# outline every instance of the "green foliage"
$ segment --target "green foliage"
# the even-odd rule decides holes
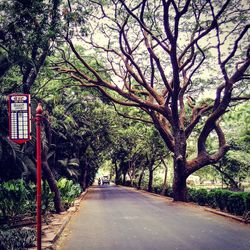
[[[161,194],[163,188],[162,185],[154,185],[153,188],[153,193],[160,194]]]
[[[22,214],[33,212],[35,211],[35,186],[34,184],[26,185],[24,181],[21,179],[17,180],[15,180],[1,183],[0,186],[0,217],[11,217],[16,216]]]
[[[57,185],[60,192],[62,204],[63,208],[66,209],[73,205],[74,200],[81,194],[82,190],[81,186],[79,184],[75,184],[72,180],[69,180],[65,178],[62,178],[57,181]],[[42,203],[42,208],[44,212],[48,211],[52,211],[54,210],[53,201],[53,195],[50,190],[47,181],[43,183]]]
[[[61,195],[62,199],[62,203],[65,208],[69,208],[72,204],[76,197],[77,197],[81,194],[82,190],[81,186],[78,184],[74,184],[72,180],[67,180],[66,178],[62,178],[57,182]]]
[[[165,195],[172,198],[174,197],[174,195],[172,187],[169,186],[166,191]]]
[[[201,183],[206,180],[217,180],[221,178],[220,174],[215,170],[213,166],[207,166],[203,168],[202,168],[195,172],[195,175],[200,177],[200,179]]]
[[[242,149],[238,143],[238,145],[234,145],[234,147],[238,147],[236,148],[238,149],[229,151],[222,159],[220,163],[221,168],[220,166],[222,172],[226,174],[234,180],[238,182],[239,183],[243,182],[247,177],[249,177],[250,168],[249,157],[250,156],[249,151],[243,148]],[[232,186],[232,184],[230,180],[226,175],[223,179],[223,180],[228,186]]]
[[[124,176],[129,175],[131,179],[132,184],[137,186],[139,188],[145,189],[148,180],[147,175],[150,165],[156,167],[160,162],[161,157],[164,157],[167,151],[161,138],[158,132],[152,125],[130,119],[125,119],[116,115],[113,119],[114,125],[110,131],[111,135],[110,138],[112,142],[110,146],[109,154],[113,164],[114,171],[116,174],[116,184],[125,184]],[[140,118],[143,120],[149,120],[149,117],[136,109],[121,107],[117,107],[116,111],[129,117]],[[145,172],[140,184],[139,181],[142,171]],[[162,185],[161,183],[154,183],[160,189]],[[154,181],[157,181],[155,177]]]
[[[0,183],[0,218],[4,219],[26,214],[35,214],[36,208],[36,185],[33,183],[25,183],[25,181],[21,179],[16,180],[12,180],[7,182]],[[79,184],[74,184],[72,180],[68,180],[63,178],[58,181],[58,187],[61,194],[62,202],[65,209],[69,208],[72,204],[75,198],[79,196],[82,190]],[[44,214],[48,211],[53,211],[54,208],[53,203],[53,195],[50,190],[47,182],[43,182],[42,199],[42,209]]]
[[[207,200],[207,195],[208,193],[206,189],[199,189],[196,196],[197,200],[197,202],[198,204],[203,206],[204,205],[206,204]]]
[[[93,3],[82,3],[82,7],[76,3],[70,12],[66,3],[58,0],[48,1],[11,1],[3,0],[0,4],[0,41],[2,45],[0,52],[0,75],[1,79],[0,94],[7,94],[14,91],[21,91],[21,84],[28,84],[34,97],[43,102],[52,128],[52,146],[49,150],[48,161],[56,180],[65,177],[79,183],[83,172],[87,169],[87,187],[91,184],[100,165],[107,160],[111,160],[119,167],[117,177],[121,181],[121,175],[126,177],[126,173],[130,174],[133,184],[140,174],[142,167],[147,166],[165,153],[166,149],[159,135],[152,126],[121,118],[117,118],[110,101],[97,90],[84,91],[78,86],[68,87],[76,83],[72,79],[56,74],[47,68],[49,60],[45,61],[45,57],[49,55],[51,60],[59,62],[58,54],[54,54],[54,47],[60,48],[60,44],[56,40],[58,34],[66,32],[71,28],[69,21],[75,25],[85,25],[85,14],[94,17],[89,11],[96,11],[97,6]],[[0,146],[0,180],[5,181],[16,178],[31,176],[35,168],[34,151],[34,141],[21,146],[11,143],[7,138],[7,105],[1,101],[0,106],[0,125],[1,129]],[[223,159],[222,163],[228,174],[240,180],[246,179],[249,169],[249,105],[244,105],[239,108],[235,108],[233,115],[226,116],[222,124],[233,139],[231,143],[241,147],[241,151],[234,150]],[[109,70],[105,70],[106,64],[100,53],[98,57],[91,55],[82,47],[76,46],[80,54],[86,54],[86,62],[96,69],[102,78],[110,80]],[[154,18],[160,19],[162,13],[154,4],[149,10],[148,6],[144,11],[146,23],[160,35],[162,34],[161,25],[155,23]],[[228,196],[218,192],[217,195],[207,194],[207,202],[212,206],[218,203],[223,210],[226,206]],[[202,74],[192,82],[195,97],[211,84],[211,79],[204,80]],[[93,74],[88,72],[65,46],[60,51],[66,58],[75,63],[75,67],[88,76],[93,78]],[[138,110],[125,107],[116,109],[125,116],[130,116],[145,120],[150,120],[149,114],[143,114]],[[186,33],[193,32],[196,26],[194,20],[187,18],[192,16],[193,12],[189,10],[182,22],[189,25],[181,25],[180,31]],[[43,210],[51,209],[50,205],[53,198],[45,182]],[[205,191],[200,191],[191,198],[200,204],[204,204]],[[127,17],[127,12],[122,8],[116,14],[120,21]],[[138,86],[135,80],[130,79],[132,85],[135,92],[143,90],[143,86]],[[156,90],[160,93],[162,81],[158,83],[159,75],[155,74],[155,82]],[[185,124],[185,128],[192,119],[191,108],[189,106]],[[211,98],[200,100],[195,105],[212,104]],[[142,67],[145,77],[149,79],[148,65],[143,63]],[[219,145],[212,135],[210,139],[211,150]],[[68,207],[74,195],[68,197],[64,192],[65,203]],[[159,55],[165,66],[170,63],[163,53]],[[22,204],[26,202],[21,196],[12,198]],[[202,21],[200,29],[209,27],[210,18],[207,23]],[[215,175],[213,170],[209,174],[207,169],[204,174],[200,172],[204,177]],[[81,27],[82,32],[85,36],[91,28]],[[198,124],[194,131],[195,137],[202,127]],[[162,186],[158,183],[155,187],[155,192],[159,193]],[[100,1],[110,6],[113,11],[113,3],[109,1]],[[194,143],[187,155],[195,153]],[[131,36],[129,40],[138,40],[137,36]],[[139,65],[146,59],[142,57],[138,61]],[[130,28],[136,23],[130,19]],[[142,92],[139,96],[143,101],[145,97]],[[110,40],[109,47],[115,45]],[[243,131],[238,138],[238,130]],[[201,120],[203,124],[207,114]],[[66,183],[62,188],[67,190]],[[199,55],[194,53],[198,60]],[[62,19],[66,21],[63,26]],[[169,18],[173,21],[173,15]],[[113,57],[109,61],[115,61]],[[35,80],[31,84],[30,79]]]
[[[26,81],[27,74],[29,74],[31,69],[39,70],[43,63],[43,58],[49,50],[49,42],[55,40],[60,31],[60,23],[61,23],[59,10],[60,6],[60,0],[46,1],[35,0],[31,1],[9,1],[3,0],[0,4],[1,17],[0,20],[0,41],[3,49],[0,50],[1,60],[5,62],[6,65],[0,65],[1,72],[7,72],[12,67],[16,65],[20,68],[19,75],[25,74],[24,81]]]
[[[34,215],[36,210],[36,184],[31,182],[27,183],[22,179],[15,180],[11,180],[7,182],[0,183],[0,217],[4,218],[8,218],[15,217],[19,215],[32,214]],[[42,199],[42,210],[44,214],[47,211],[53,211],[53,196],[48,186],[47,182],[43,182]]]
[[[206,189],[197,189],[199,190],[193,189],[189,189],[188,196],[188,200],[194,202],[198,203],[199,205],[203,205],[202,206],[206,204],[207,198],[208,193]]]
[[[244,198],[245,204],[245,206],[247,211],[250,211],[250,193],[249,192],[245,192],[243,193],[242,194]]]
[[[25,228],[18,229],[0,230],[0,249],[3,250],[8,250],[13,249],[24,250],[28,248],[29,247],[35,247],[36,233],[35,229],[27,228],[23,227]]]
[[[216,208],[217,204],[216,202],[216,198],[212,189],[210,192],[207,192],[207,196],[205,197],[207,197],[207,201],[206,201],[208,205],[209,206],[213,208]]]
[[[243,214],[245,210],[245,203],[244,196],[240,193],[233,193],[229,195],[227,202],[227,211],[233,214],[239,215],[243,215]]]
[[[49,211],[54,211],[54,205],[53,200],[54,196],[51,192],[48,184],[47,181],[43,181],[42,184],[42,211],[44,214]],[[34,183],[34,185],[36,189],[36,185]]]
[[[220,210],[224,210],[226,208],[229,195],[231,194],[231,192],[227,190],[217,189],[219,190],[215,190],[214,193],[215,198],[217,206]]]
[[[225,211],[233,214],[240,215],[246,214],[250,209],[250,193],[244,192],[234,192],[226,190],[219,189],[215,189],[208,191],[205,189],[191,189],[191,187],[188,191],[188,200],[192,202],[198,203],[200,205],[208,205],[212,207],[213,208],[218,208],[222,211]]]
[[[250,152],[249,142],[250,134],[250,128],[249,124],[250,119],[250,115],[249,111],[250,105],[249,103],[245,103],[235,107],[230,110],[233,112],[226,113],[223,122],[223,126],[225,129],[227,137],[231,146],[231,150],[223,157],[219,164],[221,171],[228,175],[222,180],[231,187],[231,183],[232,184],[228,176],[230,177],[239,184],[246,180],[250,177],[250,166],[249,162]]]

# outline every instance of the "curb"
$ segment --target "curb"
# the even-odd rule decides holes
[[[62,233],[66,226],[69,222],[72,216],[72,213],[70,213],[66,218],[61,226],[56,233],[54,239],[52,241],[53,244],[56,242]]]
[[[242,218],[238,216],[233,215],[223,212],[210,208],[204,208],[204,210],[215,214],[220,215],[224,217],[230,218],[236,220],[240,222],[244,222],[243,218]]]
[[[139,190],[133,187],[129,187],[120,185],[116,185],[119,187],[122,187],[129,190],[133,190],[135,192],[139,192],[147,194],[161,198],[165,198],[166,200],[171,201],[174,203],[184,205],[189,205],[193,206],[197,208],[203,208],[203,210],[208,212],[212,213],[228,218],[233,219],[239,222],[243,223],[245,222],[243,218],[239,216],[237,216],[214,209],[207,207],[200,206],[195,203],[183,202],[174,202],[172,198],[158,194],[153,193],[143,190],[139,189]]]
[[[72,210],[72,207],[74,211],[68,211],[69,214],[68,215],[61,226],[60,227],[55,234],[55,236],[53,240],[51,241],[53,245],[52,248],[53,250],[54,248],[54,246],[56,242],[59,238],[65,228],[69,222],[72,216],[77,210],[77,208],[80,204],[80,203],[86,195],[88,193],[88,189],[86,189],[86,191],[82,193],[81,194],[78,199],[75,200],[74,205],[75,206],[71,207]]]
[[[137,190],[135,191],[141,192],[147,194],[151,194],[149,195],[155,196],[161,198],[163,198],[169,201],[172,201],[173,203],[173,198],[158,194],[149,192],[144,190]]]
[[[139,189],[132,187],[124,186],[120,185],[116,185],[117,187],[121,187],[126,189],[131,190],[135,192],[139,192],[142,193],[147,194],[161,198],[163,198],[169,201],[173,201],[173,198],[158,194],[149,192],[145,190]]]
[[[61,213],[61,214],[65,213],[66,215],[62,223],[59,227],[56,232],[49,236],[49,239],[44,238],[44,240],[42,236],[42,250],[53,250],[55,249],[55,245],[57,241],[61,235],[63,231],[69,222],[72,216],[77,210],[77,208],[80,204],[80,203],[88,192],[88,189],[86,189],[86,191],[81,193],[79,197],[74,201],[74,206],[70,207],[67,211]],[[49,234],[52,232],[44,230],[43,229],[43,234]],[[35,247],[37,246],[30,248],[27,249],[30,250],[34,250],[38,249]],[[46,225],[45,226],[46,228]]]

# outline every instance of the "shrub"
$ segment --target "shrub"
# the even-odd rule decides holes
[[[196,197],[195,199],[196,195],[196,189],[192,188],[188,188],[188,194],[187,198],[188,202],[196,202]]]
[[[243,193],[243,194],[245,205],[245,210],[250,212],[250,193],[248,192],[247,192]]]
[[[44,215],[46,212],[47,211],[53,211],[54,209],[54,203],[53,199],[54,195],[51,192],[48,184],[47,181],[43,181],[42,184],[43,189],[42,192],[42,211]],[[35,187],[36,189],[36,186]]]
[[[58,187],[60,191],[61,196],[63,205],[66,209],[70,207],[72,204],[75,198],[79,196],[81,194],[82,190],[81,186],[78,184],[74,184],[72,180],[69,180],[65,178],[61,178],[57,183]]]
[[[225,210],[225,209],[227,205],[228,198],[229,196],[232,192],[231,192],[227,190],[218,189],[214,191],[215,198],[216,202],[216,207],[218,207],[221,211]]]
[[[233,214],[239,215],[243,215],[243,214],[245,210],[245,202],[243,193],[232,193],[228,196],[227,205],[227,211]]]
[[[26,183],[21,179],[17,180],[13,180],[6,182],[0,183],[0,216],[4,221],[10,217],[14,217],[18,215],[29,214],[35,214],[36,210],[36,184],[32,183]],[[65,208],[70,207],[75,198],[81,194],[82,190],[79,184],[74,184],[72,180],[68,180],[62,177],[57,183],[61,194],[62,202]],[[42,207],[43,213],[54,210],[53,194],[52,194],[48,185],[46,181],[41,185],[43,186],[42,195]]]
[[[32,247],[35,246],[36,234],[36,233],[35,229],[28,228],[24,227],[25,228],[18,229],[0,230],[0,249],[4,250],[15,249],[24,250],[28,248],[28,247]]]
[[[250,193],[244,192],[236,192],[225,190],[219,189],[215,189],[208,192],[206,189],[197,189],[189,188],[188,191],[188,201],[195,202],[199,204],[200,205],[206,205],[206,204],[212,207],[213,208],[218,208],[223,211],[225,211],[238,215],[243,215],[248,218],[245,220],[249,220],[250,202]]]
[[[195,196],[196,202],[200,205],[204,206],[207,202],[207,197],[208,193],[206,189],[198,189],[197,191],[196,189],[196,194]]]
[[[13,180],[6,182],[0,184],[0,216],[4,217],[4,218],[8,217],[12,217],[17,215],[22,214],[33,212],[35,211],[35,190],[32,186],[31,184],[27,184],[21,179],[17,180]]]
[[[132,185],[130,180],[126,180],[124,184],[126,186],[131,187]]]
[[[198,204],[203,206],[204,205],[207,203],[207,197],[208,193],[206,189],[197,189],[189,188],[188,191],[188,201],[198,203]]]
[[[166,196],[173,198],[174,196],[173,190],[172,187],[168,186],[166,190],[165,195]]]
[[[69,180],[65,178],[62,178],[57,181],[57,185],[60,192],[62,204],[65,209],[68,209],[71,205],[72,207],[74,199],[80,195],[82,191],[80,184],[76,184],[71,180]],[[53,211],[54,209],[53,194],[52,194],[48,185],[47,181],[43,183],[42,200],[42,206],[43,212],[49,211]]]
[[[207,193],[207,203],[210,207],[215,208],[216,208],[216,200],[215,195],[213,190],[211,190],[211,191]]]
[[[162,192],[162,185],[158,185],[153,187],[153,191],[154,193],[159,194]]]

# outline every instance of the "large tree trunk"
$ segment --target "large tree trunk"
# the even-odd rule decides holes
[[[84,191],[85,191],[87,187],[87,169],[85,165],[83,172],[82,185],[83,192]]]
[[[82,175],[82,180],[81,184],[83,191],[85,191],[87,187],[87,180],[88,168],[88,164],[86,156],[84,156],[84,163]]]
[[[153,177],[153,171],[151,170],[149,170],[149,175],[148,188],[148,192],[152,192]]]
[[[42,168],[45,174],[45,176],[51,191],[54,195],[54,199],[53,197],[55,209],[57,213],[59,213],[63,211],[62,205],[61,202],[60,192],[57,186],[57,184],[54,176],[47,162],[47,161],[42,160]]]
[[[151,164],[150,162],[148,169],[149,167],[149,175],[148,188],[148,192],[152,192],[153,180],[153,173],[154,171],[153,166],[154,162],[152,162]]]
[[[122,185],[124,185],[125,187],[126,181],[126,177],[128,170],[129,166],[128,162],[121,161],[123,162],[120,163],[120,167],[122,174],[123,178],[122,179]]]
[[[128,174],[130,179],[131,185],[133,187],[137,186],[136,185],[135,180],[136,166],[136,162],[134,160],[130,160],[128,164],[129,164]]]
[[[165,170],[164,177],[163,188],[161,194],[161,195],[165,195],[167,188],[167,179],[168,171],[168,167],[163,158],[162,159],[162,163],[164,164]]]
[[[186,180],[188,176],[187,177],[186,164],[186,141],[185,134],[181,130],[177,130],[176,133],[175,139],[174,154],[174,174],[173,185],[174,201],[187,201],[187,189]]]
[[[118,185],[120,184],[120,178],[121,180],[120,175],[120,173],[116,160],[114,164],[115,164],[115,184]]]
[[[124,187],[126,184],[126,173],[123,173],[122,184]]]
[[[128,164],[129,168],[128,166],[128,172],[127,172],[130,179],[130,183],[132,187],[133,185],[133,171],[131,165],[132,165],[130,160],[129,162],[128,160]]]
[[[59,213],[63,211],[63,208],[61,202],[61,198],[59,189],[58,189],[56,180],[53,173],[50,168],[48,162],[48,154],[51,143],[51,129],[49,123],[46,119],[43,120],[44,124],[44,131],[46,136],[46,140],[43,140],[42,143],[42,153],[41,151],[42,168],[43,170],[47,181],[51,191],[54,195],[53,199],[56,212]]]
[[[144,172],[146,168],[146,165],[144,165],[141,172],[139,177],[137,189],[141,189],[142,179],[143,181]]]
[[[130,168],[132,172],[130,176],[131,176],[131,186],[134,187],[135,185],[135,174],[136,170],[135,172],[136,168],[135,164],[136,164],[133,160],[132,163],[130,161]]]
[[[187,193],[186,178],[187,178],[183,172],[183,170],[182,169],[178,169],[178,164],[177,162],[174,166],[174,176],[173,185],[174,201],[187,201]]]

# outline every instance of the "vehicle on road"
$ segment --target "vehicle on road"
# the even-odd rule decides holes
[[[110,182],[109,176],[103,176],[102,179],[102,184],[105,185],[103,184],[108,184],[109,186]]]

